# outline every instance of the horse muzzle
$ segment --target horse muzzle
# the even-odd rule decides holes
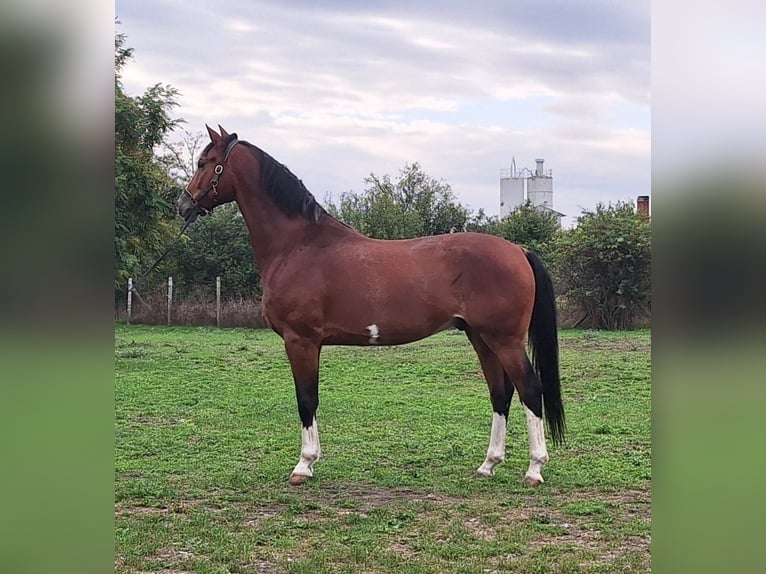
[[[176,203],[176,207],[179,214],[187,224],[193,223],[201,215],[206,214],[206,211],[195,204],[192,198],[188,193],[184,192],[179,197]]]

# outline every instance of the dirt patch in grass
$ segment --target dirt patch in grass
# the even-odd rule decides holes
[[[167,514],[171,511],[166,507],[153,507],[137,506],[118,504],[115,509],[116,516],[139,516],[158,515]]]
[[[248,518],[242,524],[249,527],[257,527],[264,521],[277,516],[288,507],[285,505],[276,505],[270,504],[258,509],[254,513],[251,509],[247,514]]]
[[[137,570],[135,574],[193,574],[190,570],[176,569],[176,565],[184,561],[194,558],[194,554],[188,551],[175,548],[165,547],[159,549],[154,553],[145,557],[152,567],[151,571]],[[121,570],[122,564],[117,565],[117,560],[115,564],[117,572]]]
[[[193,553],[186,551],[173,548],[162,548],[147,558],[151,560],[161,561],[166,564],[171,563],[176,563],[193,557]]]
[[[515,494],[512,506],[507,506],[485,495],[457,496],[404,488],[385,488],[364,483],[350,483],[331,487],[290,489],[267,500],[230,500],[230,494],[212,493],[209,499],[178,500],[161,507],[147,507],[122,503],[115,507],[121,517],[186,513],[192,510],[231,511],[214,520],[227,520],[233,532],[242,526],[248,529],[299,528],[301,532],[312,532],[310,525],[322,525],[316,532],[353,529],[349,520],[363,520],[361,528],[376,529],[384,551],[403,560],[419,560],[423,552],[439,560],[439,548],[462,548],[470,554],[485,545],[508,544],[515,549],[510,553],[487,555],[485,565],[502,572],[511,563],[516,568],[531,560],[574,560],[587,572],[598,571],[606,565],[610,572],[648,572],[650,567],[650,534],[651,500],[649,491],[633,489],[605,492],[594,489],[557,491],[551,490],[541,499],[539,490]],[[284,553],[274,553],[265,547],[241,562],[260,572],[284,572],[289,562],[306,560],[323,547],[326,537],[309,535]],[[155,573],[180,574],[185,562],[194,556],[179,547],[165,546],[146,558],[148,565],[156,565]]]
[[[648,339],[644,341],[635,338],[611,337],[603,337],[596,333],[590,333],[586,331],[575,337],[562,337],[560,341],[560,346],[562,350],[575,351],[575,352],[586,351],[612,351],[621,353],[630,352],[638,352],[645,353],[651,351],[651,341]]]
[[[427,493],[411,489],[382,488],[377,486],[357,483],[350,485],[344,485],[338,488],[324,488],[316,493],[312,492],[312,497],[316,495],[315,500],[330,505],[338,503],[345,504],[352,500],[354,509],[361,510],[369,510],[399,503],[416,503],[429,502],[439,505],[454,504],[467,501],[464,498],[437,493]]]
[[[331,506],[338,505],[342,506],[347,500],[353,500],[354,509],[371,509],[383,507],[398,503],[432,503],[438,506],[463,505],[473,506],[490,502],[484,495],[477,495],[472,497],[447,495],[442,493],[425,492],[414,489],[386,488],[360,483],[355,483],[332,488],[323,488],[319,490],[307,492],[309,498],[317,504]],[[605,492],[592,489],[561,492],[553,490],[549,493],[554,498],[567,503],[575,501],[598,501],[610,505],[640,509],[645,509],[648,516],[651,497],[650,491],[633,489]],[[536,505],[537,495],[531,490],[529,494],[515,495],[518,501],[518,508],[511,508],[504,506],[500,509],[502,513],[514,513],[514,511],[527,511]]]
[[[190,500],[177,500],[166,506],[147,506],[125,502],[120,502],[115,505],[115,514],[117,517],[134,516],[165,515],[170,514],[187,514],[191,509],[202,508],[212,512],[216,512],[221,510],[221,506],[215,502],[210,500],[204,500],[192,499]]]
[[[532,537],[528,545],[535,549],[543,549],[550,546],[560,547],[565,546],[586,551],[595,557],[580,561],[582,566],[613,563],[637,557],[645,572],[649,572],[651,538],[649,534],[632,534],[622,530],[631,526],[647,532],[651,518],[650,492],[640,490],[626,490],[609,493],[594,491],[579,491],[562,497],[561,508],[546,508],[543,512],[547,523],[553,527],[552,533],[542,532]]]
[[[427,520],[435,520],[442,531],[457,527],[463,529],[475,539],[484,542],[496,541],[506,533],[520,528],[529,531],[522,545],[527,553],[543,551],[548,547],[566,547],[582,551],[582,564],[605,564],[628,559],[632,553],[648,568],[650,540],[649,534],[632,535],[624,532],[615,538],[614,532],[631,523],[644,524],[647,531],[651,518],[650,492],[641,490],[626,490],[606,493],[592,490],[553,494],[555,506],[541,506],[535,494],[518,495],[519,506],[499,507],[483,496],[461,497],[399,489],[385,489],[366,487],[362,496],[356,497],[359,503],[356,512],[364,512],[392,504],[400,504],[430,502],[435,506],[432,511],[425,510],[415,518],[415,523]],[[408,546],[406,540],[397,540],[387,545],[390,551],[403,556],[412,556],[417,553]],[[332,497],[324,498],[325,503],[332,506]],[[345,490],[345,496],[355,496],[352,492]]]
[[[277,572],[277,566],[273,563],[265,560],[259,559],[255,559],[250,562],[250,565],[255,567],[257,572],[263,574],[269,574]]]
[[[465,520],[463,524],[466,529],[471,533],[473,537],[481,540],[488,541],[495,540],[497,537],[497,530],[495,526],[486,525],[480,518],[475,517]]]

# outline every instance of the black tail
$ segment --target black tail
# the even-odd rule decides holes
[[[543,407],[550,437],[555,445],[564,443],[566,427],[563,404],[561,398],[559,367],[559,354],[555,298],[553,284],[550,275],[536,254],[526,250],[526,256],[533,270],[535,281],[535,299],[529,329],[529,340],[532,364],[542,383],[543,389]]]

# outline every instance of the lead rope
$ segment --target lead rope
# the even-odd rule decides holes
[[[190,225],[196,218],[189,217],[185,223],[177,236],[165,250],[152,264],[131,286],[130,291],[134,292],[140,299],[140,295],[137,290],[138,286],[143,282],[171,250],[176,244]]]

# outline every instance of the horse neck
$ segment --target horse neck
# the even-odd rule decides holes
[[[322,238],[326,241],[340,240],[350,236],[359,237],[359,233],[329,216],[323,215],[319,222],[313,222],[301,215],[288,216],[276,204],[261,184],[261,164],[249,165],[246,169],[234,171],[236,193],[235,198],[249,231],[251,243],[255,260],[264,276],[273,263],[284,259],[294,248]]]
[[[288,254],[305,236],[309,222],[301,217],[288,217],[269,199],[251,189],[242,194],[237,198],[237,202],[248,229],[255,260],[264,275],[272,263]]]

